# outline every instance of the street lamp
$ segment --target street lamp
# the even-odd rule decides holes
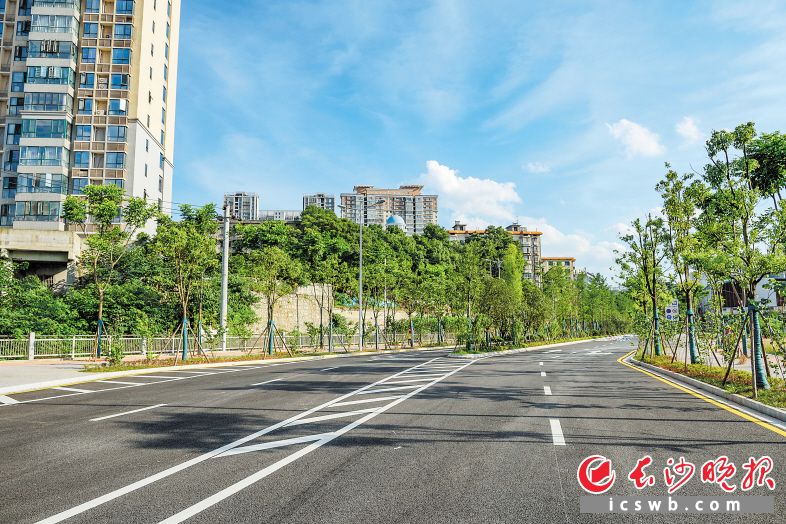
[[[359,311],[358,315],[359,343],[359,351],[363,352],[363,338],[364,334],[363,317],[363,230],[365,219],[365,210],[376,207],[385,203],[383,199],[378,200],[372,204],[366,204],[363,197],[359,207],[360,212],[359,227],[359,290],[358,303]],[[342,205],[336,206],[344,212],[349,206]]]

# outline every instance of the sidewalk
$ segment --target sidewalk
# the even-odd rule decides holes
[[[80,371],[84,368],[84,362],[78,361],[71,361],[53,360],[51,361],[13,361],[0,363],[0,389],[15,386],[21,386],[32,383],[39,383],[60,380],[75,380],[82,379],[89,380],[93,376],[99,375],[101,373],[88,373]]]

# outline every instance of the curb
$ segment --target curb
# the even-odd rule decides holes
[[[767,416],[781,421],[786,422],[786,411],[762,403],[742,396],[734,393],[730,393],[716,386],[644,362],[639,361],[630,356],[624,360],[629,363],[648,370],[672,381],[704,391],[738,406],[746,408],[761,416]]]
[[[222,362],[218,363],[190,364],[175,366],[157,367],[111,372],[94,372],[84,377],[52,380],[50,381],[17,385],[4,387],[0,387],[0,395],[16,394],[51,388],[92,382],[130,376],[180,370],[256,365],[274,365],[293,362],[311,361],[340,358],[369,356],[407,352],[422,352],[446,349],[451,349],[455,346],[441,346],[437,347],[411,348],[375,351],[368,351],[351,353],[296,357]]]
[[[602,340],[608,340],[610,337],[599,337],[595,338],[592,338],[574,341],[565,342],[541,345],[515,349],[481,353],[477,354],[457,354],[451,353],[446,356],[449,358],[453,358],[471,360],[475,360],[507,355],[557,347],[572,345],[587,342]]]

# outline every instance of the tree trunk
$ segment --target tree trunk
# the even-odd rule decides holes
[[[686,298],[687,312],[686,312],[688,324],[687,342],[691,363],[694,364],[700,363],[695,341],[695,321],[692,307],[693,305],[693,299],[691,291],[686,291]]]
[[[768,381],[765,369],[765,365],[763,355],[762,340],[759,319],[759,313],[756,307],[749,300],[748,305],[751,317],[751,323],[753,327],[752,354],[751,362],[754,381],[754,396],[757,389],[770,389],[770,385]]]

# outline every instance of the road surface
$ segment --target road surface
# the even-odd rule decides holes
[[[632,349],[629,340],[595,341],[475,361],[448,358],[443,350],[266,365],[163,372],[7,396],[0,405],[0,523],[65,522],[194,523],[243,522],[322,523],[575,522],[785,522],[786,437],[618,363],[618,359]],[[611,459],[618,474],[615,486],[603,496],[665,496],[661,471],[670,456],[699,464],[723,454],[739,466],[750,457],[771,456],[774,462],[775,491],[760,486],[743,495],[775,496],[775,513],[757,515],[596,515],[579,513],[582,490],[577,481],[577,468],[585,457],[597,454]],[[658,485],[639,493],[625,476],[644,455],[652,455]],[[676,495],[715,497],[723,494],[717,486],[692,479]]]

